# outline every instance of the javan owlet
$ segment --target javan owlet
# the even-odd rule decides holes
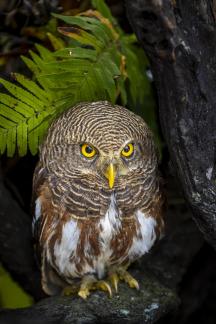
[[[42,287],[47,294],[52,295],[67,291],[77,292],[82,298],[86,298],[91,290],[98,289],[107,290],[111,296],[111,286],[117,291],[119,278],[138,290],[138,282],[127,271],[128,266],[147,252],[152,246],[163,230],[163,197],[157,163],[157,156],[151,132],[142,118],[121,106],[113,105],[106,101],[88,103],[81,103],[65,112],[51,125],[46,138],[40,150],[40,160],[34,173],[33,197],[35,208],[33,225],[37,248],[41,257],[42,277]]]

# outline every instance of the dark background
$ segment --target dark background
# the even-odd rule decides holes
[[[144,117],[154,132],[161,152],[161,171],[165,179],[168,195],[169,213],[168,232],[170,236],[177,231],[176,225],[180,227],[180,233],[176,245],[171,245],[175,255],[179,255],[177,249],[181,250],[181,258],[169,260],[167,264],[171,268],[176,266],[176,279],[172,285],[169,280],[164,284],[176,291],[180,299],[179,306],[165,317],[158,319],[159,323],[203,323],[210,324],[216,322],[215,300],[216,296],[216,260],[214,250],[203,239],[191,218],[191,214],[186,204],[169,157],[168,151],[161,134],[159,122],[157,97],[154,81],[149,81],[151,88],[146,105],[147,109],[143,111],[141,107],[134,107],[135,111]],[[72,15],[89,7],[89,1],[69,1],[65,0],[59,1],[7,1],[1,0],[0,5],[0,76],[10,79],[10,73],[14,71],[29,74],[18,56],[27,54],[29,49],[33,49],[35,41],[50,46],[43,32],[50,18],[50,12],[71,12]],[[1,156],[1,180],[5,187],[10,193],[10,199],[16,201],[29,218],[29,222],[31,222],[30,210],[32,178],[33,172],[38,158],[29,154],[25,157],[20,159],[17,155],[12,158]],[[0,276],[0,307],[21,307],[29,305],[31,301],[21,294],[13,285],[4,285],[5,273],[1,269]],[[107,1],[114,15],[118,20],[123,29],[127,32],[133,32],[128,21],[123,1]],[[13,277],[28,291],[29,287],[25,285],[24,280],[17,269],[13,269],[13,264],[9,265],[10,261],[5,263],[3,256],[2,263],[4,269],[12,270]],[[149,262],[151,271],[151,260],[159,254],[156,247]],[[1,251],[0,261],[6,247],[1,246]],[[41,30],[41,34],[37,34],[34,29],[29,29],[29,27]],[[184,223],[185,215],[189,218],[188,225]],[[5,300],[4,295],[10,296],[15,301],[11,302],[8,296]],[[166,251],[168,255],[172,255],[172,251]],[[187,253],[193,247],[193,253]],[[0,315],[0,323],[4,323],[4,317],[2,321]],[[36,299],[40,297],[40,292],[38,292]],[[8,198],[0,196],[0,200]],[[172,222],[172,217],[178,219]],[[19,264],[22,268],[22,259]],[[164,256],[159,255],[159,259]],[[16,293],[18,297],[14,299]]]

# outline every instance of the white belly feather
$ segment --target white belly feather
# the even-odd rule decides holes
[[[110,205],[104,217],[100,221],[98,226],[100,226],[100,234],[99,241],[101,245],[101,255],[93,258],[93,266],[90,266],[86,261],[83,266],[83,270],[80,272],[77,271],[76,264],[69,261],[72,253],[74,253],[75,258],[77,259],[76,250],[80,235],[80,230],[77,225],[77,221],[73,219],[64,224],[62,231],[62,238],[60,242],[56,242],[54,248],[55,265],[58,269],[58,272],[63,274],[68,277],[74,278],[83,276],[87,273],[96,273],[100,279],[104,276],[106,267],[109,266],[112,251],[110,247],[110,243],[112,239],[117,233],[121,227],[121,220],[119,212],[116,206],[114,195],[112,196]],[[128,252],[129,261],[133,261],[148,252],[154,243],[156,238],[155,230],[156,222],[153,217],[146,217],[139,209],[135,214],[138,225],[138,237],[134,237],[132,245]],[[88,243],[87,242],[84,251],[85,255],[89,257],[88,251],[90,251]],[[47,252],[47,256],[51,256]],[[119,264],[121,264],[121,260],[119,260]],[[48,260],[52,263],[52,260]]]
[[[134,261],[134,255],[137,259],[143,255],[148,252],[153,245],[156,239],[156,235],[155,231],[156,223],[155,219],[152,217],[146,217],[145,214],[138,210],[135,215],[138,223],[140,224],[140,238],[134,237],[133,242],[128,254],[131,261]]]

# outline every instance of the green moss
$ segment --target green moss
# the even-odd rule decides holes
[[[32,299],[28,294],[24,292],[20,286],[14,281],[12,279],[10,276],[3,267],[0,266],[0,306],[6,308],[19,308],[31,306],[33,304],[33,300]]]

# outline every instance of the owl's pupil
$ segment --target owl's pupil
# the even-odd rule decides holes
[[[86,146],[85,150],[87,154],[88,154],[92,153],[93,149],[92,147],[88,146]]]
[[[130,149],[131,148],[127,145],[127,147],[126,145],[124,149],[125,153],[128,153]]]

